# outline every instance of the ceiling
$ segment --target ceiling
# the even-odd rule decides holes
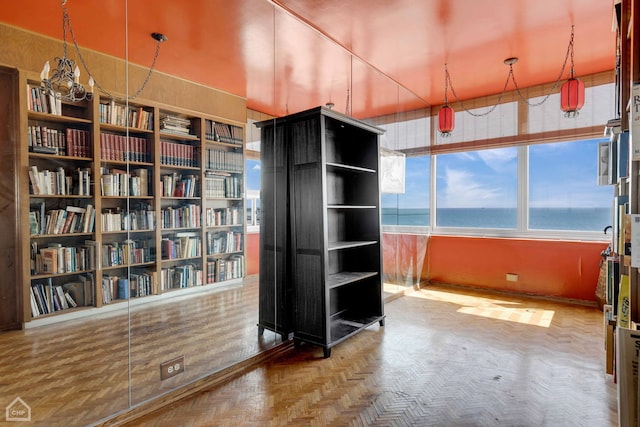
[[[612,30],[612,0],[231,0],[68,0],[66,4],[77,41],[82,46],[122,58],[149,67],[155,48],[149,33],[158,32],[167,35],[168,41],[162,45],[157,65],[158,70],[245,97],[249,108],[279,116],[333,101],[337,110],[361,117],[378,115],[442,104],[444,97],[444,66],[446,62],[456,94],[463,99],[498,93],[503,89],[509,68],[502,62],[509,57],[520,58],[513,67],[519,88],[555,81],[564,62],[572,26],[575,30],[575,71],[578,76],[613,69],[615,64],[615,36]],[[22,0],[4,4],[0,12],[0,21],[59,39],[62,35],[62,14],[59,0]]]

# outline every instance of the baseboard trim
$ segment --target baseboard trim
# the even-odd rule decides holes
[[[491,293],[499,295],[509,295],[517,297],[522,297],[575,305],[588,307],[599,308],[597,302],[570,298],[529,293],[507,290],[498,289],[467,285],[462,285],[433,281],[425,281],[420,283],[420,289],[428,289],[430,285],[444,287],[461,290],[467,289],[473,291],[478,291]]]
[[[144,416],[152,413],[172,404],[191,397],[195,394],[215,388],[235,379],[264,363],[282,357],[294,348],[293,341],[289,340],[242,361],[171,391],[138,404],[126,410],[99,421],[91,426],[101,427],[112,426],[122,426],[135,421]]]

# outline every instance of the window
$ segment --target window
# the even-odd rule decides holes
[[[437,155],[436,160],[436,226],[441,227],[517,228],[517,158],[518,152],[516,147],[480,150],[458,153]]]
[[[246,204],[247,230],[249,232],[258,232],[260,223],[260,177],[261,173],[260,169],[261,161],[247,158],[245,164],[246,167],[245,172],[246,178],[245,182],[246,190],[245,194]]]
[[[529,229],[548,230],[601,231],[612,222],[612,186],[597,186],[597,172],[598,144],[606,140],[595,139],[591,140],[534,145],[529,147]]]
[[[428,226],[430,221],[429,214],[429,194],[430,156],[406,157],[405,170],[405,192],[402,194],[382,194],[381,202],[382,210],[382,225],[388,225],[419,226]]]

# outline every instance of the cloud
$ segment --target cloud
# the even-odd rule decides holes
[[[502,191],[498,188],[492,188],[479,182],[479,179],[469,172],[465,170],[458,170],[450,168],[446,168],[445,173],[445,183],[444,193],[442,199],[439,198],[439,207],[445,208],[470,207],[500,207],[504,206]]]
[[[252,168],[252,170],[261,170],[261,166],[260,163],[255,164]]]
[[[506,149],[501,149],[480,150],[476,153],[480,158],[488,167],[497,172],[504,173],[506,171],[510,171],[517,166],[517,148],[510,148]]]

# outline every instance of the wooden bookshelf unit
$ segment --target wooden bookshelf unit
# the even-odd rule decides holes
[[[259,330],[272,329],[285,336],[292,332],[296,345],[305,342],[322,346],[325,357],[329,357],[333,346],[374,323],[384,324],[382,285],[379,177],[379,136],[382,130],[323,107],[313,109],[274,120],[257,123],[262,131],[262,147],[263,224],[268,225],[275,221],[279,225],[275,234],[265,235],[261,242],[261,259],[274,264],[260,268],[260,319],[283,319],[281,324],[260,323]],[[276,296],[276,303],[266,299]],[[274,181],[278,188],[270,187]]]
[[[91,100],[73,103],[63,102],[40,86],[40,82],[21,73],[20,105],[27,123],[21,131],[20,178],[22,188],[29,188],[28,202],[21,202],[21,234],[29,237],[21,249],[22,264],[24,324],[50,323],[65,319],[112,309],[120,302],[141,303],[180,294],[187,288],[207,289],[240,282],[245,274],[244,140],[244,124],[152,102],[137,101],[132,103],[114,97],[96,96]]]

